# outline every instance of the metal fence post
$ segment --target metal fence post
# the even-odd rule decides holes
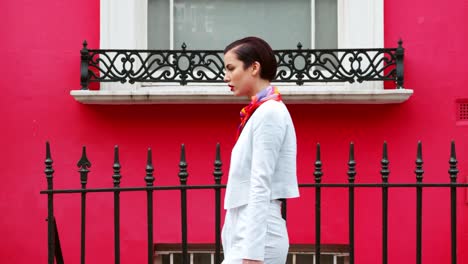
[[[89,68],[88,68],[90,56],[89,58],[89,52],[87,48],[87,44],[88,45],[86,40],[84,40],[83,45],[83,47],[80,52],[81,56],[81,63],[80,67],[81,77],[81,90],[88,90],[89,80]]]
[[[114,146],[114,162],[113,167],[114,173],[112,177],[114,186],[114,235],[115,251],[114,249],[115,263],[120,264],[120,195],[120,191],[117,189],[120,188],[120,182],[121,176],[120,172],[121,166],[119,160],[119,150],[118,146]]]
[[[403,41],[400,39],[398,42],[398,48],[397,48],[395,53],[396,61],[396,79],[397,89],[400,89],[404,87],[404,63],[403,65],[404,57],[404,48],[402,47]]]
[[[81,195],[81,264],[85,264],[85,245],[86,223],[86,192],[82,192]],[[91,164],[87,157],[86,152],[86,148],[87,147],[83,146],[82,155],[80,159],[77,164],[79,168],[80,177],[82,189],[85,190],[86,188],[89,170],[89,167],[91,167]]]
[[[188,254],[187,231],[187,189],[181,189],[181,217],[182,217],[181,221],[182,225],[182,264],[188,264]],[[185,186],[187,182],[188,174],[187,169],[187,165],[185,153],[185,147],[182,143],[181,150],[181,156],[179,166],[179,174],[180,182],[181,186]]]
[[[53,193],[48,193],[48,215],[47,219],[48,223],[48,264],[54,264],[55,248],[55,240],[54,217],[54,208]],[[54,170],[52,165],[53,161],[51,157],[51,154],[49,142],[46,142],[46,148],[45,171],[47,182],[47,190],[53,190],[53,176]]]
[[[355,189],[354,184],[356,172],[355,168],[356,164],[354,157],[354,143],[351,142],[350,147],[349,155],[348,170],[347,175],[348,173],[349,188],[348,186],[349,196],[349,242],[350,260],[349,264],[354,264],[355,259],[354,252],[355,247],[354,246],[354,227],[355,229],[354,220],[355,203],[354,201],[355,193]]]
[[[381,164],[381,172],[380,170],[383,185],[382,188],[382,264],[388,264],[388,177],[390,173],[389,168],[389,164],[387,148],[387,144],[388,143],[384,142],[383,149]]]
[[[415,171],[417,183],[416,189],[417,193],[416,202],[417,200],[417,208],[416,235],[416,264],[422,264],[422,195],[423,189],[422,184],[424,170],[423,172],[422,146],[421,140],[420,142],[419,140],[417,150],[416,167]]]
[[[451,153],[449,162],[450,166],[449,171],[451,186],[450,185],[451,199],[451,263],[456,264],[457,262],[457,211],[456,207],[457,199],[457,188],[455,185],[457,182],[457,175],[459,171],[457,167],[457,163],[455,147],[455,143],[453,140],[451,143]]]
[[[315,251],[316,263],[320,264],[321,254],[321,188],[320,184],[322,179],[323,172],[322,171],[322,166],[320,148],[320,144],[317,144],[316,149],[316,156],[314,176],[315,176],[315,183],[317,184],[315,192],[316,196],[315,207],[315,212],[316,216],[315,219],[316,223],[315,224],[316,240]]]
[[[223,174],[222,169],[222,164],[220,150],[220,145],[221,144],[217,143],[216,148],[216,155],[214,165],[214,171],[213,173],[216,187],[215,188],[215,246],[215,264],[220,264],[221,262],[221,204],[221,189],[219,188],[221,183],[221,178]]]
[[[147,214],[148,236],[148,264],[152,264],[153,262],[153,206],[153,190],[149,189],[147,191]],[[153,171],[154,171],[152,159],[152,153],[151,148],[149,148],[147,154],[146,177],[145,176],[146,187],[152,187],[154,180]]]

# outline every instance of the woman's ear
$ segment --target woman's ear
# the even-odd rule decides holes
[[[252,66],[252,76],[260,75],[261,70],[261,66],[259,62],[255,61],[254,63],[253,61],[251,68]]]

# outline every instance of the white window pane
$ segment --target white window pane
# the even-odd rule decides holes
[[[174,0],[174,48],[178,50],[184,41],[190,49],[222,49],[233,40],[252,35],[262,37],[275,49],[290,49],[295,48],[298,42],[302,43],[304,48],[310,48],[311,32],[311,0],[293,0],[289,1],[275,0],[259,0],[255,1],[243,0]],[[149,0],[150,8],[148,16],[150,23],[148,27],[149,35],[149,48],[165,48],[162,41],[157,38],[169,38],[169,29],[168,20],[169,12],[165,5],[168,5],[169,0]],[[151,16],[157,16],[162,23],[158,24]]]
[[[337,20],[338,22],[337,13],[337,0],[315,0],[315,49],[334,49],[338,48],[338,33]]]
[[[170,49],[170,13],[169,0],[148,0],[148,49]]]
[[[206,253],[197,253],[193,254],[193,264],[207,264],[214,263],[214,257],[212,260],[212,255],[214,254]],[[212,261],[213,259],[213,263]]]
[[[309,254],[296,254],[296,262],[297,264],[308,263],[315,263],[314,256],[315,255]]]

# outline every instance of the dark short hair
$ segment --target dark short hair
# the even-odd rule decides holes
[[[231,50],[236,54],[238,59],[244,63],[244,69],[250,67],[256,60],[261,66],[260,77],[267,80],[271,81],[275,78],[277,69],[277,63],[272,49],[267,42],[260,38],[251,36],[241,39],[235,41],[228,45],[224,50],[224,54]]]

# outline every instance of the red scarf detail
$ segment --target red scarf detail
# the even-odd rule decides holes
[[[281,101],[282,99],[281,95],[276,87],[272,86],[269,86],[258,93],[252,97],[250,104],[243,108],[240,113],[240,123],[238,128],[237,135],[236,139],[238,139],[245,125],[251,116],[260,105],[269,100]]]

